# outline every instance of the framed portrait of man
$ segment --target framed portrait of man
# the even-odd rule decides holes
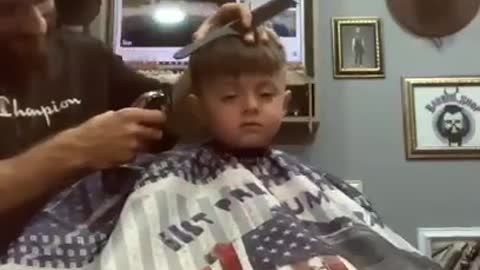
[[[480,159],[480,77],[438,77],[436,78],[403,78],[403,103],[406,151],[407,159]]]
[[[381,19],[374,17],[334,17],[332,20],[332,34],[333,54],[334,78],[385,78],[383,55],[383,48],[381,34]]]

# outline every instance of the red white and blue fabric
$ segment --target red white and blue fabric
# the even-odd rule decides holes
[[[165,152],[149,164],[124,203],[127,193],[92,199],[87,187],[93,188],[99,181],[81,182],[73,192],[79,193],[67,200],[72,194],[65,194],[50,205],[2,259],[3,269],[37,269],[174,270],[226,270],[313,269],[338,270],[441,270],[439,266],[420,254],[416,249],[385,225],[370,203],[362,194],[339,178],[304,165],[285,153],[275,150],[261,156],[243,158],[217,151],[209,145]],[[85,206],[85,201],[102,203]]]

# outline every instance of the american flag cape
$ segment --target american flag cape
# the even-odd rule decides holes
[[[50,234],[30,229],[17,241],[3,258],[0,270],[57,269],[146,270],[154,269],[171,270],[270,270],[311,269],[334,270],[441,270],[439,266],[419,253],[416,249],[385,225],[368,200],[358,191],[339,178],[316,170],[299,162],[281,151],[273,150],[261,156],[240,157],[220,151],[207,144],[206,145],[167,152],[155,157],[154,161],[145,166],[143,174],[136,180],[134,189],[123,204],[121,194],[104,200],[101,206],[91,212],[97,215],[89,215],[90,220],[96,220],[95,225],[82,221],[83,226],[63,227],[63,231]],[[67,217],[69,209],[63,209]],[[123,205],[120,211],[117,205]],[[77,209],[81,208],[77,201]]]

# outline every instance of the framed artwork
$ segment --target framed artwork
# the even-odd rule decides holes
[[[480,227],[461,228],[419,228],[417,233],[418,239],[418,249],[425,255],[431,258],[446,270],[476,270],[480,269]]]
[[[403,91],[402,91],[406,155],[408,159],[475,159],[480,158],[480,77],[439,77],[437,78],[403,78]]]
[[[385,78],[384,68],[381,21],[378,17],[333,17],[332,22],[333,64],[334,68],[334,78]]]

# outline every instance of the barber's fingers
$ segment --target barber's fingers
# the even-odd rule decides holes
[[[277,45],[281,46],[281,43],[280,38],[274,30],[273,28],[268,25],[264,25],[266,26],[259,27],[258,30],[259,34],[258,35],[261,42],[265,42],[272,41],[276,43]]]
[[[245,29],[250,29],[243,36],[243,38],[246,42],[251,43],[255,42],[257,39],[261,42],[273,41],[281,46],[280,39],[273,29],[271,22],[267,22],[262,26],[251,30],[252,16],[250,9],[244,4],[228,3],[223,5],[217,12],[217,13],[206,20],[204,22],[194,34],[194,40],[203,39],[208,33],[216,28],[220,27],[233,20],[240,19]]]
[[[250,28],[252,21],[252,15],[247,5],[243,4],[231,3],[226,4],[222,5],[215,15],[212,16],[212,21],[218,25],[222,25],[235,20],[239,19],[245,28]]]
[[[267,32],[265,31],[267,30],[263,30],[259,32],[259,38],[261,42],[265,43],[269,41],[270,39],[270,38]]]
[[[250,9],[244,4],[240,4],[238,8],[236,9],[239,14],[240,18],[240,20],[245,28],[247,28],[251,27],[252,21],[252,15]],[[232,18],[235,19],[235,17]],[[230,20],[232,19],[231,17]]]
[[[256,34],[254,31],[247,31],[249,32],[245,33],[244,38],[245,41],[251,43],[255,42],[255,38]]]
[[[161,140],[163,136],[163,133],[161,129],[158,129],[150,127],[139,125],[136,129],[136,134],[140,140]]]
[[[258,40],[259,42],[264,43],[268,42],[272,40],[276,41],[275,37],[271,35],[271,32],[267,29],[269,28],[261,27],[256,28],[258,29],[248,31],[248,32],[244,34],[243,38],[246,42],[250,43],[254,43]]]
[[[147,105],[146,103],[146,99],[139,97],[132,103],[132,105],[130,106],[134,107],[143,108]]]
[[[229,3],[222,5],[220,9],[212,16],[206,19],[199,28],[193,35],[194,40],[203,39],[208,33],[214,29],[222,26],[232,21],[239,19],[245,28],[250,28],[252,21],[252,16],[250,11],[245,4]]]
[[[262,25],[253,30],[248,31],[243,37],[246,42],[250,43],[257,42],[264,43],[272,41],[278,45],[278,46],[282,46],[281,42],[279,37],[273,29],[267,25]]]
[[[211,18],[207,18],[201,25],[197,31],[193,34],[193,40],[200,40],[204,38],[211,30],[213,26],[212,25]]]
[[[159,110],[153,110],[137,108],[127,108],[121,110],[117,112],[120,116],[131,121],[148,125],[156,126],[160,126],[165,123],[166,119],[165,113]]]

